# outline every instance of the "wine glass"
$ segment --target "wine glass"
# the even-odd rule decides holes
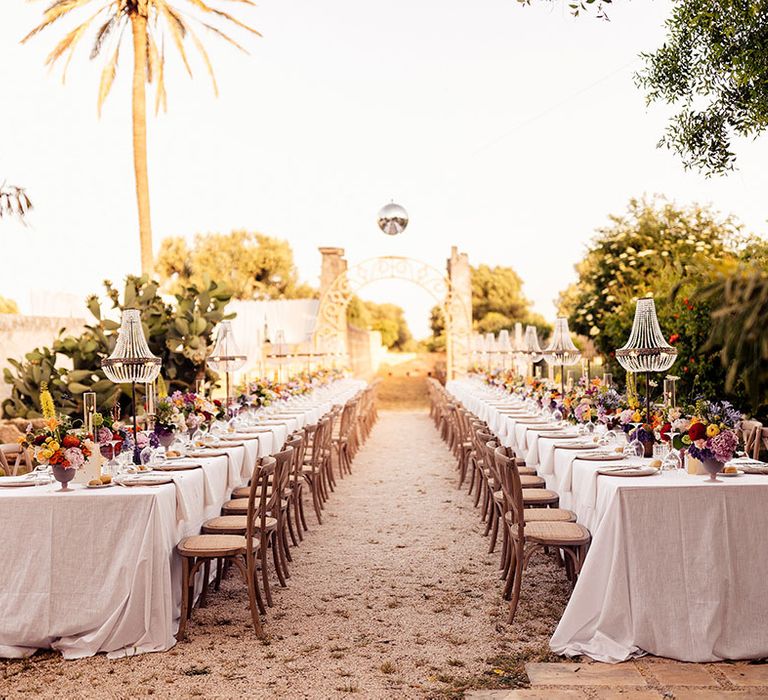
[[[670,470],[674,471],[681,470],[683,466],[682,460],[679,451],[674,446],[674,440],[676,436],[680,434],[679,432],[671,431],[668,433],[669,437],[669,449],[662,463],[662,470]]]
[[[112,439],[109,443],[111,450],[111,457],[105,466],[108,471],[107,473],[114,476],[119,473],[120,464],[117,458],[118,452],[115,447],[123,441]]]
[[[639,430],[642,425],[642,422],[634,422],[630,424],[634,426],[634,437],[624,448],[623,454],[627,457],[643,457],[645,452],[643,444],[639,439]]]

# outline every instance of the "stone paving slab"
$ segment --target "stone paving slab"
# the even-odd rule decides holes
[[[646,686],[646,681],[633,663],[612,664],[588,663],[531,663],[524,666],[532,686],[598,686],[602,685],[614,687],[623,686]]]
[[[465,700],[586,700],[586,696],[584,692],[580,690],[558,689],[554,690],[550,689],[532,689],[498,690],[486,690],[470,691],[465,694]]]
[[[724,674],[730,682],[737,686],[768,686],[768,664],[719,664],[715,667]]]
[[[664,686],[718,686],[719,684],[716,678],[707,670],[706,666],[698,664],[674,662],[665,660],[642,661],[644,669],[648,671]]]
[[[662,700],[664,697],[660,691],[653,689],[614,688],[606,688],[602,687],[597,689],[589,696],[593,700]]]
[[[765,689],[737,690],[715,689],[701,689],[685,688],[683,689],[672,689],[673,696],[674,700],[764,700],[768,697],[768,693]]]

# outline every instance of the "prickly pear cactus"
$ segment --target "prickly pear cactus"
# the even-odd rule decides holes
[[[109,410],[119,401],[123,410],[130,411],[130,387],[117,385],[108,380],[101,369],[101,361],[110,355],[116,343],[120,312],[125,308],[141,309],[142,322],[150,350],[164,361],[162,372],[170,392],[192,388],[196,379],[203,378],[215,383],[218,379],[216,373],[206,369],[205,362],[212,349],[214,328],[220,321],[234,316],[225,314],[224,310],[231,297],[230,291],[212,282],[204,290],[190,284],[166,302],[158,293],[158,283],[145,277],[128,276],[121,301],[119,292],[110,281],[105,281],[106,298],[112,305],[105,315],[97,295],[88,296],[86,304],[94,320],[80,336],[63,336],[56,339],[51,348],[38,348],[29,353],[21,360],[9,359],[12,369],[4,369],[4,381],[11,386],[12,395],[1,404],[5,418],[34,418],[40,416],[39,395],[41,383],[46,381],[59,411],[68,415],[78,415],[82,412],[83,392],[96,391],[98,408]]]

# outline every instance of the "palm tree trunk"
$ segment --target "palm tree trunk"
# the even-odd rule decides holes
[[[153,256],[149,193],[146,139],[146,96],[145,87],[147,71],[147,18],[139,13],[131,14],[134,55],[133,90],[133,137],[134,161],[139,227],[142,274],[151,275],[153,270]]]

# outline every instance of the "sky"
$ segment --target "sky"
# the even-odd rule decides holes
[[[660,193],[682,204],[700,201],[737,217],[754,233],[765,232],[768,140],[739,143],[739,171],[713,180],[684,169],[673,153],[655,147],[671,111],[665,106],[648,106],[632,75],[642,65],[637,55],[662,45],[670,1],[618,3],[609,10],[611,22],[569,15],[565,2],[522,7],[514,0],[261,0],[255,9],[230,3],[229,9],[263,33],[260,39],[237,34],[251,52],[247,56],[206,35],[221,94],[215,98],[201,61],[192,62],[195,79],[189,80],[171,46],[167,47],[168,112],[149,119],[150,186],[155,248],[163,237],[245,228],[290,240],[302,279],[317,285],[320,265],[319,246],[344,246],[350,265],[376,255],[408,255],[443,269],[452,245],[469,254],[470,262],[514,266],[536,310],[553,319],[557,294],[575,278],[574,268],[597,228],[625,209],[630,198]],[[0,294],[15,299],[24,312],[68,293],[83,296],[140,269],[130,123],[131,49],[126,42],[116,80],[100,119],[95,108],[102,62],[88,60],[88,46],[80,47],[63,86],[59,67],[49,72],[43,60],[69,25],[48,29],[22,47],[18,41],[40,18],[46,3],[7,0],[0,11],[0,76],[3,85],[0,115],[0,180],[25,186],[36,207],[27,225],[0,221],[0,249],[4,261]],[[402,305],[416,337],[426,335],[431,296],[407,282],[386,281],[364,289],[361,296]],[[376,212],[391,199],[407,208],[411,223],[400,237],[387,237],[376,228]]]

